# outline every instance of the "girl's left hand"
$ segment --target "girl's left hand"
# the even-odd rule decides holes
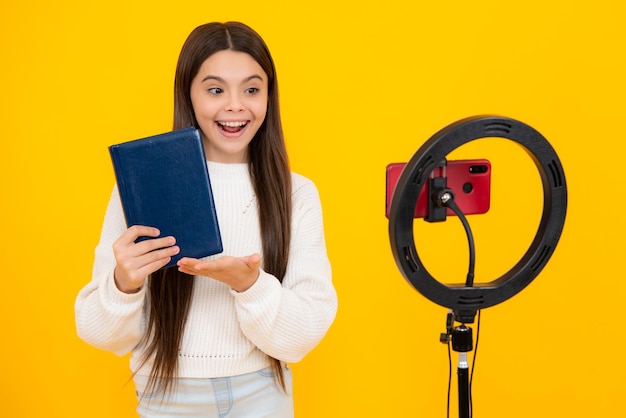
[[[242,292],[248,289],[255,283],[259,276],[260,268],[262,261],[260,255],[256,253],[248,256],[240,257],[225,256],[215,260],[207,261],[202,261],[197,259],[185,257],[180,259],[177,263],[179,271],[192,275],[209,277],[222,282],[228,285],[237,292]]]

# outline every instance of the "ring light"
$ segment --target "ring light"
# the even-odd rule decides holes
[[[421,146],[406,165],[398,181],[390,206],[389,229],[392,251],[397,265],[408,282],[425,297],[442,306],[461,312],[471,313],[503,302],[524,289],[539,273],[547,263],[554,251],[560,237],[565,221],[567,202],[567,191],[564,173],[559,159],[553,148],[541,134],[528,125],[513,119],[496,116],[474,116],[453,123],[439,131]],[[424,267],[416,250],[413,230],[414,214],[418,196],[434,168],[453,150],[471,141],[487,137],[501,137],[517,142],[530,154],[539,172],[543,188],[543,211],[537,233],[523,257],[507,272],[497,279],[487,283],[478,283],[471,287],[456,284],[446,285],[436,280]]]

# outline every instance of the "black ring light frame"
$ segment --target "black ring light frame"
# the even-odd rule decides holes
[[[541,271],[553,253],[560,237],[565,221],[567,202],[567,191],[564,173],[559,159],[553,148],[541,134],[531,127],[517,120],[498,116],[485,115],[471,117],[452,123],[435,134],[421,146],[406,165],[398,181],[390,206],[389,229],[392,251],[397,265],[409,283],[425,297],[438,304],[458,312],[466,313],[467,322],[473,322],[473,315],[477,310],[496,305],[510,298],[525,288]],[[487,137],[502,137],[518,143],[529,153],[539,172],[543,188],[543,211],[537,233],[527,251],[510,270],[497,279],[487,283],[477,283],[471,287],[456,284],[446,285],[436,280],[424,267],[416,250],[413,229],[414,213],[418,196],[433,170],[450,152],[471,141]]]

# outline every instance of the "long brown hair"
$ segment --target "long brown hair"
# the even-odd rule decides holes
[[[268,48],[260,36],[251,28],[239,22],[213,23],[200,26],[193,30],[182,47],[176,70],[174,93],[174,130],[191,126],[198,127],[190,97],[191,82],[197,74],[203,62],[214,53],[223,50],[230,50],[247,53],[258,62],[268,77],[268,106],[265,119],[249,146],[248,155],[249,168],[259,207],[259,218],[262,241],[263,269],[277,277],[281,283],[287,267],[291,231],[291,176],[280,116],[277,81],[274,63]],[[178,356],[193,290],[193,278],[172,267],[153,273],[149,281],[149,315],[146,334],[147,344],[143,359],[144,363],[153,355],[154,361],[148,384],[149,388],[167,391],[172,388],[177,372]],[[279,383],[285,389],[280,360],[273,359],[272,364]]]

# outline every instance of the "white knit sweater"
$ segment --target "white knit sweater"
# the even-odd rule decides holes
[[[208,278],[196,276],[192,302],[179,354],[179,377],[213,377],[237,375],[261,369],[269,365],[269,356],[288,362],[297,362],[320,342],[335,318],[337,307],[337,297],[331,279],[331,269],[326,250],[320,199],[315,186],[310,180],[292,173],[293,187],[292,234],[288,266],[282,284],[273,276],[263,271],[255,284],[245,292],[237,293],[221,282]],[[146,285],[136,294],[121,293],[114,284],[113,273],[115,265],[111,244],[127,229],[117,189],[114,189],[106,212],[100,241],[96,248],[92,280],[79,293],[75,304],[76,324],[79,337],[93,346],[122,355],[132,351],[131,369],[142,375],[149,374],[152,362],[148,362],[141,370],[137,370],[143,349],[139,344],[146,327]],[[224,248],[223,253],[209,258],[215,258],[223,255],[242,256],[262,252],[256,200],[246,164],[225,164],[209,162],[209,170]]]

